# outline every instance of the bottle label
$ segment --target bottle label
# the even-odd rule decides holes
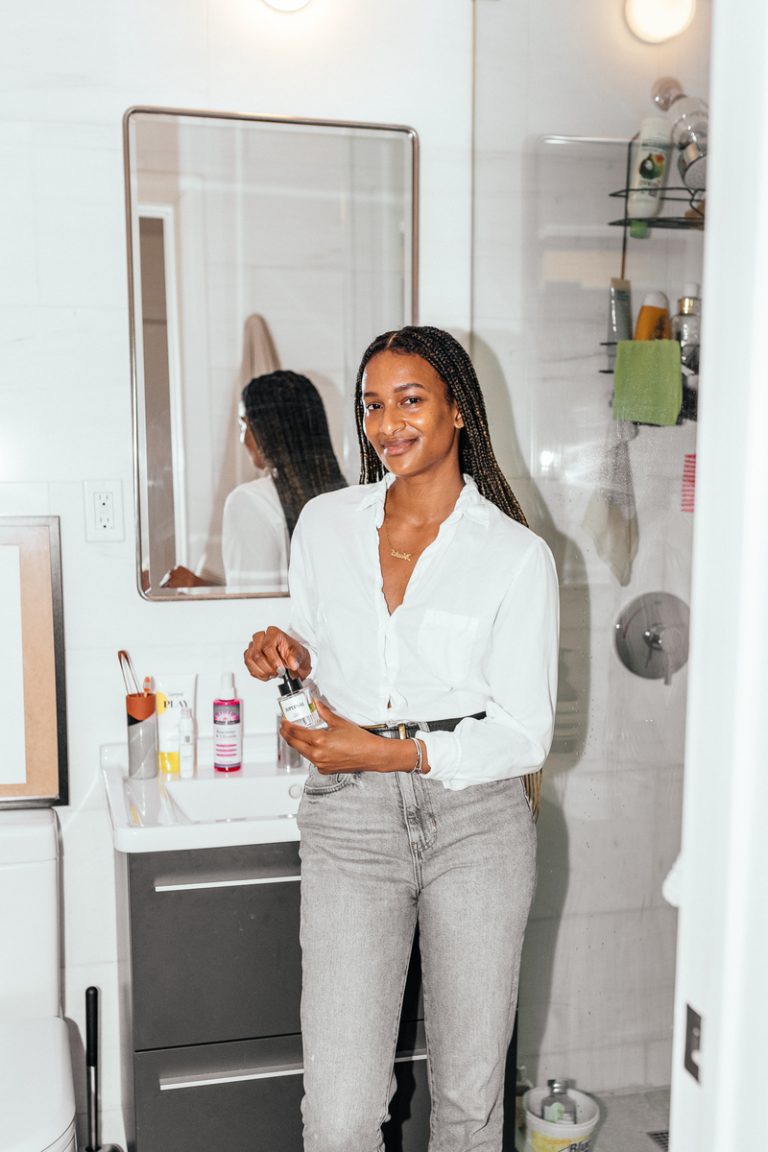
[[[631,192],[656,199],[659,195],[663,183],[668,157],[668,151],[660,148],[646,147],[639,152],[639,162],[636,169],[634,185]]]
[[[213,713],[214,735],[214,767],[221,768],[240,768],[242,758],[241,745],[240,710],[239,700],[231,703],[215,702]]]
[[[299,724],[305,727],[312,728],[323,726],[315,705],[305,692],[297,692],[289,696],[280,697],[279,703],[284,716],[290,723]]]
[[[213,720],[214,724],[240,724],[240,709],[239,702],[236,703],[218,704],[214,704]]]
[[[544,1106],[542,1118],[547,1121],[555,1123],[571,1124],[575,1124],[575,1116],[568,1112],[562,1103],[558,1101]]]

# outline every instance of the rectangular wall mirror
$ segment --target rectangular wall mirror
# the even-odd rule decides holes
[[[352,399],[356,372],[364,348],[378,333],[416,322],[417,294],[418,139],[413,129],[397,126],[282,119],[135,107],[124,115],[124,134],[133,392],[138,581],[141,594],[150,599],[199,598],[285,594],[290,535],[302,503],[316,491],[358,482],[359,460]],[[281,373],[259,384],[258,377]]]

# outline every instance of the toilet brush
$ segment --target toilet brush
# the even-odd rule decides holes
[[[87,1145],[84,1152],[123,1152],[119,1146],[112,1144],[101,1145],[98,1140],[98,1122],[97,1118],[98,1098],[98,989],[93,986],[86,989],[85,997],[86,1007],[86,1073],[87,1095]]]

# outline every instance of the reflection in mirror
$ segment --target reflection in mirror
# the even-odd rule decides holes
[[[289,542],[303,505],[312,497],[347,485],[334,451],[322,399],[309,378],[290,371],[276,371],[253,378],[243,390],[238,413],[240,441],[252,465],[254,478],[238,485],[227,496],[223,511],[221,541],[225,588],[230,592],[287,593]],[[210,581],[181,565],[173,568],[164,582],[164,587],[206,587]]]
[[[124,117],[134,392],[134,436],[138,560],[141,594],[154,599],[284,594],[291,533],[302,504],[315,493],[359,480],[359,459],[351,398],[360,353],[379,332],[416,322],[417,139],[412,129],[134,108]]]

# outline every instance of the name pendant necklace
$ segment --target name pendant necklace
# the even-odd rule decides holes
[[[412,562],[413,553],[401,551],[393,547],[386,525],[386,517],[382,522],[385,538],[390,551],[390,557],[408,562]]]

